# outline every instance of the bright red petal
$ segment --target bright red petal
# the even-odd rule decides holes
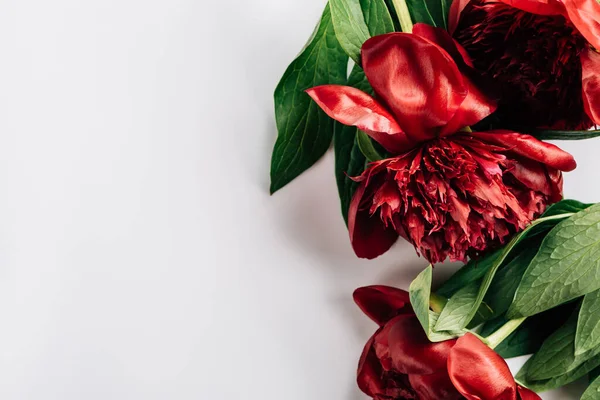
[[[542,163],[562,171],[570,171],[576,168],[577,164],[572,155],[552,144],[540,141],[532,136],[504,130],[495,130],[497,131],[475,132],[471,133],[471,135],[485,142],[503,147],[513,153]]]
[[[359,362],[357,377],[357,382],[360,389],[366,394],[372,397],[379,393],[384,393],[384,388],[381,379],[382,368],[376,356],[373,346],[375,336],[379,333],[377,332],[367,343],[365,346]]]
[[[374,90],[394,114],[396,120],[406,133],[409,139],[415,143],[436,137],[438,128],[447,124],[452,118],[469,92],[457,65],[447,53],[434,43],[417,35],[402,33],[392,33],[371,38],[362,46],[362,62],[366,75]]]
[[[587,39],[589,43],[597,49],[600,49],[600,4],[595,0],[563,0],[564,5],[569,19],[582,35]]]
[[[359,186],[354,194],[349,208],[348,217],[348,225],[352,246],[357,256],[362,258],[373,259],[386,252],[396,241],[398,237],[398,233],[390,226],[386,227],[378,215],[371,215],[368,209],[361,209],[361,205],[368,181],[363,181]]]
[[[497,104],[486,97],[476,86],[466,79],[465,82],[468,87],[469,92],[466,98],[461,105],[452,119],[440,132],[440,136],[446,136],[454,134],[461,129],[472,125],[480,121],[495,111],[497,107]]]
[[[584,105],[587,115],[593,120],[596,125],[600,124],[600,54],[590,48],[586,51],[582,52],[580,56],[582,67],[582,84]]]
[[[527,12],[540,15],[559,15],[564,13],[564,8],[559,1],[555,0],[499,0],[504,3]]]
[[[445,50],[454,60],[459,67],[463,64],[469,67],[473,67],[472,62],[467,52],[459,43],[455,41],[445,29],[439,28],[423,23],[416,23],[413,28],[413,34],[420,36],[436,44]],[[460,2],[460,0],[456,0],[456,2]]]
[[[390,356],[395,370],[407,374],[431,374],[445,370],[448,354],[456,341],[452,340],[435,343],[430,342],[427,337],[415,315],[414,317],[401,318],[394,320],[394,324],[390,330],[388,340]]]
[[[446,370],[444,370],[437,373],[426,375],[409,375],[409,381],[413,389],[419,396],[419,400],[438,400],[442,399],[447,400],[455,400],[462,399],[462,395],[456,390],[451,381]]]
[[[307,89],[307,93],[330,117],[345,125],[355,126],[366,132],[390,152],[397,153],[407,150],[408,142],[406,136],[392,115],[381,105],[369,95],[356,88],[338,85],[325,85]]]
[[[520,400],[541,400],[541,397],[534,392],[529,389],[525,388],[521,386],[518,386],[518,391],[520,398]]]
[[[381,326],[400,313],[405,312],[411,312],[409,295],[406,291],[391,287],[376,285],[356,289],[353,295],[354,300],[361,310],[374,321]]]
[[[501,357],[472,334],[468,333],[457,340],[456,344],[450,351],[448,359],[448,370],[451,380],[458,391],[469,400],[517,400],[517,386],[505,361]]]

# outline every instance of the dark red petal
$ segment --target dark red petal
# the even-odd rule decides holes
[[[365,346],[359,362],[357,377],[357,382],[360,389],[366,394],[372,397],[379,393],[384,393],[384,388],[381,380],[382,368],[376,356],[373,346],[375,336],[380,332],[377,332],[367,343]]]
[[[448,355],[456,340],[433,343],[429,341],[416,316],[403,318],[393,320],[394,325],[390,329],[388,340],[390,356],[395,370],[402,373],[409,374],[430,374],[445,370]]]
[[[593,120],[596,125],[600,124],[600,55],[592,49],[588,49],[587,51],[583,51],[580,56],[582,67],[582,83],[584,107],[589,117]]]
[[[457,65],[461,68],[461,63],[469,67],[473,67],[472,62],[466,51],[459,43],[455,41],[445,29],[439,28],[423,23],[416,23],[413,28],[413,33],[426,39],[436,44],[442,48],[453,58]]]
[[[362,46],[362,60],[366,75],[374,90],[387,105],[410,140],[416,143],[437,137],[436,128],[443,126],[452,118],[469,92],[457,65],[447,53],[437,45],[419,36],[403,33],[392,33],[371,38]]]
[[[408,292],[395,288],[386,286],[376,285],[374,286],[362,287],[355,290],[353,297],[355,302],[363,312],[379,325],[383,325],[400,312],[411,312],[410,301]]]
[[[419,400],[438,400],[442,399],[447,400],[457,400],[462,398],[462,396],[453,385],[446,370],[441,371],[433,374],[423,375],[409,375],[409,381],[413,389],[419,396]]]
[[[469,400],[517,400],[517,388],[513,377],[504,359],[487,346],[471,333],[467,334],[457,340],[456,344],[450,351],[448,359],[448,370],[451,380],[458,391]]]
[[[453,34],[457,26],[460,19],[460,15],[466,6],[471,0],[454,0],[451,5],[448,18],[449,18],[448,24],[449,32]]]
[[[518,385],[518,391],[520,398],[520,400],[541,400],[541,397],[534,392],[527,388]]]
[[[469,89],[469,93],[452,119],[440,132],[440,136],[447,136],[455,133],[461,129],[472,125],[480,121],[484,118],[488,116],[496,110],[497,106],[496,102],[489,99],[473,84],[465,78],[465,82]]]
[[[373,259],[386,252],[396,241],[398,237],[398,233],[390,226],[386,227],[378,215],[370,215],[369,210],[363,210],[359,208],[361,204],[367,187],[368,181],[362,181],[354,194],[349,208],[348,219],[348,225],[352,246],[357,256],[362,258]]]
[[[564,13],[564,8],[559,1],[555,0],[499,0],[504,3],[527,12],[540,15],[559,15]]]
[[[564,5],[569,19],[582,35],[586,38],[589,43],[597,49],[600,49],[600,4],[595,0],[563,0]]]
[[[573,156],[552,144],[540,141],[532,136],[504,130],[495,130],[497,131],[475,132],[471,133],[472,136],[488,143],[501,146],[513,153],[545,164],[562,171],[570,171],[576,168],[577,164]]]
[[[395,153],[404,151],[408,146],[408,140],[393,116],[381,105],[369,95],[356,88],[338,85],[323,85],[306,90],[307,94],[332,118],[346,125],[355,126],[366,132],[383,146],[387,150]]]

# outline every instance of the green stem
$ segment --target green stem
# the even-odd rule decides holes
[[[526,319],[526,317],[522,317],[524,318],[514,319],[509,321],[495,332],[491,335],[486,338],[489,347],[493,349],[501,343],[521,325]]]
[[[431,293],[430,296],[430,306],[433,311],[437,313],[441,313],[448,300],[446,298],[435,293]]]
[[[395,9],[401,26],[402,32],[408,33],[412,33],[413,25],[409,10],[407,5],[406,0],[392,0]]]

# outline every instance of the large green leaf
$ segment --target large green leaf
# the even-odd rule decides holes
[[[430,264],[426,269],[421,272],[410,285],[409,290],[410,301],[413,309],[425,332],[430,332],[431,330],[429,311],[429,301],[431,292],[431,288],[433,268]]]
[[[329,7],[326,7],[317,30],[307,46],[286,70],[275,91],[275,110],[278,134],[271,161],[271,193],[276,192],[314,164],[327,150],[331,142],[333,134],[333,121],[310,98],[304,91],[309,88],[324,84],[344,84],[346,80],[348,58],[336,39],[330,14]]]
[[[600,288],[600,203],[588,208],[561,222],[546,236],[538,252],[525,273],[517,291],[515,299],[508,313],[510,318],[534,315],[596,290]]]
[[[369,32],[371,36],[375,36],[384,34],[394,32],[395,28],[393,20],[385,0],[360,0],[360,3]]]
[[[577,380],[590,372],[600,365],[600,354],[583,363],[576,368],[566,373],[549,379],[541,380],[532,380],[526,377],[526,372],[529,364],[532,359],[528,360],[516,376],[516,380],[525,386],[538,393],[550,390],[556,389]]]
[[[600,346],[600,289],[585,295],[579,315],[575,344],[575,354],[577,355],[582,354],[599,346]]]
[[[595,378],[597,379],[593,380],[581,397],[581,400],[596,400],[600,398],[600,378]]]
[[[467,323],[466,320],[470,311],[472,304],[476,300],[480,285],[480,281],[475,281],[465,286],[455,293],[449,300],[443,309],[434,328],[436,331],[451,330],[457,330],[465,327]]]
[[[446,29],[448,28],[448,14],[450,5],[452,1],[450,0],[406,0],[413,22],[417,23],[420,22]]]
[[[589,204],[580,202],[576,200],[566,199],[558,202],[548,207],[542,216],[543,217],[551,216],[556,215],[568,213],[576,213],[588,208],[594,204]]]
[[[473,282],[480,280],[494,264],[497,259],[501,254],[502,250],[500,249],[481,258],[475,259],[470,261],[447,280],[442,285],[436,292],[440,295],[450,297],[463,287]]]
[[[360,63],[360,52],[363,43],[371,37],[366,22],[359,0],[330,0],[331,15],[334,27],[335,33],[341,46],[350,57],[356,62]]]
[[[600,130],[587,130],[575,131],[553,130],[542,130],[532,133],[535,137],[541,140],[583,140],[588,139],[595,138],[600,136]]]

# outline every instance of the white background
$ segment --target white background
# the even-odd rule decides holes
[[[356,365],[363,344],[376,328],[350,301],[354,287],[380,283],[404,286],[426,265],[405,242],[374,263],[354,258],[339,211],[331,154],[303,176],[272,197],[267,194],[270,153],[276,136],[271,93],[287,65],[303,46],[323,8],[324,0],[26,0],[0,0],[0,398],[5,400],[160,399],[364,400],[354,384]],[[580,169],[566,176],[566,196],[600,202],[598,142],[564,144],[579,159]],[[545,399],[577,398],[577,389],[555,395]],[[449,267],[439,267],[438,276],[450,273]]]

